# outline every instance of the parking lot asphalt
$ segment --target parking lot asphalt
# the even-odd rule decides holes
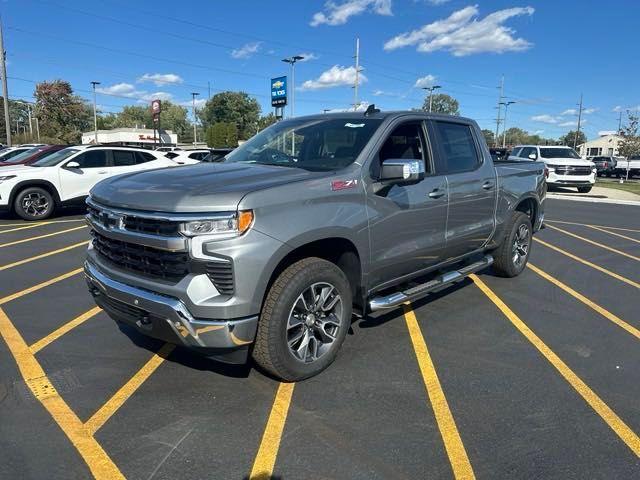
[[[221,479],[264,478],[347,479],[483,478],[632,479],[640,476],[640,207],[550,200],[546,204],[547,228],[536,235],[528,269],[515,279],[498,278],[488,270],[406,307],[356,320],[334,365],[319,376],[297,384],[280,384],[248,366],[226,366],[141,336],[127,327],[119,327],[94,305],[80,271],[89,234],[79,211],[71,211],[40,225],[0,216],[0,393],[0,478],[40,478]]]

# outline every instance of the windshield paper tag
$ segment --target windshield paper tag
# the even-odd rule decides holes
[[[363,123],[357,124],[351,123],[347,123],[346,122],[345,127],[352,128],[361,128],[365,126],[365,124]]]

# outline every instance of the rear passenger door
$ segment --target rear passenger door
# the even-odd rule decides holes
[[[484,157],[475,129],[469,124],[452,120],[433,120],[430,125],[437,150],[437,168],[439,173],[446,175],[449,202],[446,232],[446,253],[448,260],[471,252],[482,247],[492,234],[494,227],[494,214],[496,202],[497,183],[495,170],[491,161]]]
[[[111,152],[112,160],[112,164],[111,175],[115,175],[143,170],[146,168],[143,164],[157,159],[152,153],[142,151],[113,149]],[[150,164],[149,167],[153,167]]]

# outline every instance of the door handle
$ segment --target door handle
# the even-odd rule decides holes
[[[445,195],[445,192],[441,191],[438,187],[428,194],[428,197],[435,199],[439,198]]]
[[[493,188],[494,187],[494,183],[490,181],[486,181],[488,182],[483,183],[482,188],[486,190],[489,190]]]

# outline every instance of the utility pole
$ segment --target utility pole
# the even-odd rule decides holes
[[[360,58],[360,42],[359,37],[356,40],[355,64],[355,70],[354,93],[354,111],[356,111],[359,105],[358,93],[359,85],[359,78],[360,66],[359,62]]]
[[[10,122],[9,110],[7,78],[6,67],[6,52],[4,48],[4,43],[2,25],[1,18],[0,20],[0,73],[2,77],[3,100],[5,121],[6,141],[8,147],[12,146]]]
[[[618,125],[618,129],[617,134],[619,135],[621,130],[622,114],[622,109],[619,113]]]
[[[574,142],[573,149],[575,150],[577,146],[577,142],[580,131],[581,125],[581,119],[583,108],[583,94],[581,93],[579,105],[578,120],[576,133],[574,138]]]
[[[504,105],[505,109],[504,117],[503,122],[503,138],[502,147],[505,148],[506,146],[506,142],[507,114],[509,105],[515,104],[517,102],[513,101],[509,101],[507,102],[501,102],[501,105]]]
[[[294,55],[294,56],[282,59],[282,61],[291,65],[291,99],[290,116],[293,118],[295,115],[295,63],[304,59],[306,57],[299,55]]]
[[[93,93],[93,102],[94,124],[94,141],[97,146],[98,143],[97,120],[97,116],[96,93],[96,85],[100,85],[101,83],[102,82],[92,81],[91,82]]]
[[[29,130],[31,141],[33,141],[33,133],[32,116],[31,105],[28,103],[26,103],[28,112]]]
[[[432,85],[434,86],[427,87],[423,87],[422,86],[423,90],[428,90],[429,92],[429,113],[433,112],[432,111],[432,98],[433,92],[436,88],[437,89],[443,88],[439,85]]]
[[[212,98],[211,97],[211,85],[210,81],[206,82],[208,83],[208,99]]]
[[[504,75],[502,75],[501,82],[500,86],[498,88],[500,89],[500,93],[498,101],[497,110],[498,110],[496,122],[496,128],[494,144],[497,148],[499,136],[499,131],[501,120],[501,106],[503,102],[504,96]]]
[[[196,92],[192,92],[192,111],[194,122],[193,120],[194,146],[195,146],[197,142],[197,126],[195,101],[196,97],[200,94]]]
[[[40,135],[39,124],[39,120],[37,116],[35,117],[36,131],[37,141],[40,142]]]

